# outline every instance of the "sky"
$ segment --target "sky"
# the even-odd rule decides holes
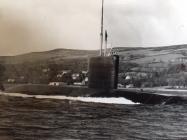
[[[101,0],[0,0],[0,55],[14,55],[31,52],[50,50],[58,48],[79,49],[87,49],[94,50],[100,48],[100,38]],[[104,11],[104,27],[108,32],[108,46],[119,47],[151,47],[171,45],[182,44],[187,44],[187,0],[105,0]]]

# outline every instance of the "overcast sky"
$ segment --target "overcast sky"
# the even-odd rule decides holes
[[[99,49],[99,43],[101,0],[0,0],[0,55],[14,55],[28,52],[48,50],[58,48],[81,49]],[[158,46],[178,44],[187,44],[187,0],[105,0],[105,12],[104,25],[109,34],[109,44],[120,47],[143,47]]]

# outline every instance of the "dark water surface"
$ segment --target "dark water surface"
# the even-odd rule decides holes
[[[64,100],[44,99],[0,96],[0,140],[44,140],[83,139],[87,140],[88,139],[124,139],[126,140],[143,139],[151,140],[155,139],[172,140],[187,140],[187,105],[157,105],[153,106],[149,105],[118,105],[112,104],[90,103],[75,101]]]

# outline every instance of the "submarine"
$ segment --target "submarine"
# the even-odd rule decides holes
[[[88,86],[86,87],[68,86],[61,86],[55,87],[57,86],[44,85],[30,84],[20,85],[5,90],[5,92],[12,93],[20,93],[32,95],[59,95],[75,97],[109,97],[107,98],[113,97],[117,97],[115,98],[122,97],[128,99],[136,103],[156,105],[157,104],[187,104],[187,100],[185,97],[177,96],[169,96],[153,93],[155,92],[147,92],[139,90],[138,91],[125,89],[118,89],[118,84],[119,62],[119,57],[117,54],[113,55],[107,55],[107,31],[105,31],[105,49],[103,49],[104,40],[103,29],[103,10],[104,0],[102,0],[101,29],[100,36],[101,42],[100,51],[100,55],[98,56],[93,57],[89,58],[88,67]]]

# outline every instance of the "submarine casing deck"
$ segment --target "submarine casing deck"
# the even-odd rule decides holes
[[[153,104],[151,105],[158,104],[187,104],[187,100],[185,97],[175,96],[167,96],[156,94],[152,92],[148,92],[134,91],[126,89],[94,89],[86,87],[66,86],[60,86],[58,87],[46,85],[40,85],[28,84],[24,84],[26,85],[21,85],[13,87],[10,88],[6,90],[6,92],[11,93],[21,93],[31,95],[52,95],[56,96],[56,95],[76,97],[115,97],[117,98],[122,97],[130,100],[136,103],[149,104]]]

